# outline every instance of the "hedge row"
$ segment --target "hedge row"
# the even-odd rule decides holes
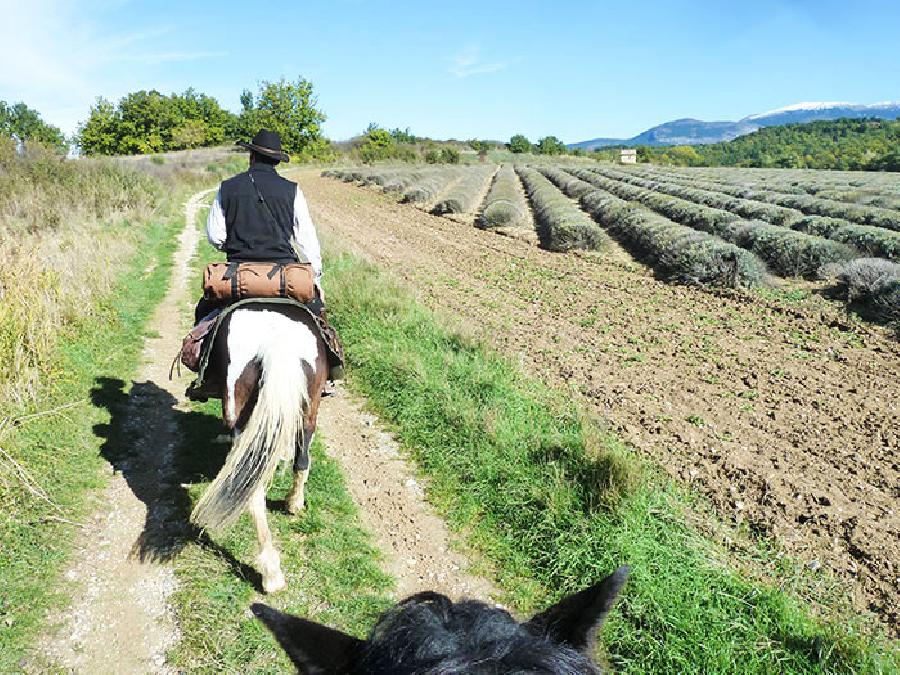
[[[483,229],[491,229],[501,227],[516,227],[530,224],[527,205],[518,176],[510,165],[504,165],[495,175],[491,186],[483,204],[480,217],[477,222],[477,226]]]
[[[645,188],[654,190],[711,207],[727,210],[749,219],[763,220],[771,224],[788,226],[792,222],[800,219],[803,215],[789,209],[752,200],[739,198],[728,194],[718,189],[718,186],[710,187],[694,187],[655,178],[646,178],[628,173],[597,167],[590,170],[608,178],[619,180]]]
[[[523,183],[534,213],[537,234],[542,247],[554,251],[567,251],[575,249],[601,250],[609,244],[608,235],[589,217],[547,179],[534,169],[520,166],[516,170]]]
[[[439,169],[422,175],[419,179],[414,181],[402,191],[401,202],[406,203],[411,203],[425,206],[432,201],[451,184],[459,178],[459,169]]]
[[[749,287],[758,285],[766,279],[765,265],[753,254],[714,236],[674,222],[643,207],[623,200],[585,181],[561,171],[549,171],[548,175],[570,196],[578,198],[582,207],[616,237],[670,280],[694,285],[736,287]]]
[[[818,215],[803,215],[803,210],[795,209],[798,218],[785,224],[799,231],[820,236],[847,244],[854,247],[866,255],[891,259],[896,259],[900,253],[900,235],[897,231],[880,226],[851,223],[847,219]],[[737,185],[722,185],[717,181],[713,183],[703,182],[687,176],[678,175],[674,180],[690,187],[703,188],[711,185],[713,189],[733,195],[747,195],[753,193],[755,188]],[[654,172],[644,172],[643,175],[654,174]]]
[[[768,186],[761,189],[755,186],[729,185],[717,182],[699,181],[690,177],[682,177],[677,179],[682,183],[689,184],[694,188],[714,190],[733,197],[797,210],[808,215],[816,215],[844,219],[860,224],[880,227],[892,230],[900,230],[900,211],[883,208],[827,199],[808,194],[791,194],[778,191]]]
[[[354,168],[350,169],[328,170],[322,172],[321,176],[336,178],[349,182],[357,182],[369,186],[376,185],[380,187],[386,192],[402,192],[415,183],[422,180],[427,176],[442,169],[436,169],[426,168],[413,170],[408,168],[399,169],[381,168]]]
[[[844,244],[763,222],[742,220],[736,214],[720,209],[714,208],[611,179],[591,171],[572,170],[573,174],[626,200],[639,202],[677,222],[707,232],[751,251],[763,259],[772,270],[783,276],[800,276],[814,279],[823,265],[850,260],[858,256],[853,250]]]
[[[792,224],[792,228],[805,233],[822,237],[852,246],[866,256],[877,257],[893,260],[900,258],[900,232],[885,229],[880,227],[850,223],[842,219],[824,217],[820,216],[810,216]]]
[[[851,246],[864,255],[893,259],[897,257],[900,244],[900,234],[884,228],[850,223],[845,220],[820,216],[804,215],[802,211],[794,209],[783,209],[791,212],[792,216],[785,218],[781,224],[802,233],[822,237]],[[692,200],[698,193],[710,195],[705,203],[728,209],[738,201],[745,201],[716,191],[723,189],[738,193],[743,188],[708,183],[681,176],[663,176],[657,172],[644,170],[635,177],[631,174],[598,169],[605,176],[622,176],[622,181],[632,177],[628,184],[641,185]],[[745,205],[745,213],[763,212]],[[767,221],[765,216],[754,216]],[[652,175],[656,178],[644,178]],[[672,178],[672,182],[668,182],[667,178]]]
[[[675,175],[689,179],[699,179],[733,186],[737,185],[759,190],[791,194],[807,194],[836,201],[900,210],[900,191],[896,186],[896,180],[884,178],[884,174],[858,174],[851,178],[840,174],[818,172],[782,170],[771,173],[754,171],[727,169],[705,170],[693,169],[689,171],[653,172],[657,175]]]
[[[460,180],[453,185],[432,209],[432,213],[436,215],[474,213],[479,205],[485,183],[497,167],[493,166],[477,166],[469,168],[464,172]]]

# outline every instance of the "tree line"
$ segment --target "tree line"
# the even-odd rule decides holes
[[[38,112],[21,103],[10,104],[0,101],[0,136],[12,138],[18,143],[37,142],[65,152],[71,143],[85,155],[120,155],[157,153],[220,145],[241,138],[250,139],[261,127],[276,131],[281,135],[283,150],[300,159],[328,159],[333,151],[321,128],[326,116],[319,107],[311,81],[299,78],[295,81],[262,82],[256,91],[244,90],[240,97],[241,109],[237,114],[223,108],[215,98],[190,88],[182,93],[164,94],[155,90],[131,92],[116,102],[100,97],[90,109],[87,119],[80,124],[74,136],[68,140],[60,129],[44,121]]]
[[[294,81],[262,82],[256,92],[244,90],[240,97],[241,111],[236,114],[221,107],[216,99],[191,88],[180,94],[165,95],[155,90],[129,93],[115,104],[101,97],[92,108],[88,118],[79,128],[76,141],[82,152],[88,155],[147,154],[219,145],[237,138],[250,138],[259,128],[267,128],[281,134],[283,150],[300,158],[319,158],[329,152],[329,145],[320,128],[326,117],[318,107],[312,84],[303,78]]]
[[[900,120],[864,119],[837,119],[768,127],[726,142],[693,146],[638,146],[637,151],[638,161],[679,166],[711,166],[886,171],[900,171]],[[603,148],[592,154],[599,159],[616,160],[619,154],[619,148]]]
[[[10,138],[20,143],[31,141],[37,142],[60,151],[64,151],[66,147],[66,140],[62,131],[58,128],[45,122],[37,111],[20,102],[12,105],[0,100],[0,137]]]
[[[17,143],[38,142],[64,153],[72,143],[85,155],[147,154],[220,145],[241,138],[248,139],[261,127],[279,132],[285,151],[300,160],[331,160],[341,153],[364,162],[397,160],[410,162],[459,163],[461,151],[475,151],[484,161],[489,150],[504,149],[516,154],[585,155],[581,149],[570,149],[554,135],[546,136],[533,143],[523,134],[513,135],[507,143],[474,139],[464,142],[439,142],[414,135],[409,128],[386,129],[374,123],[348,143],[333,145],[323,134],[322,125],[327,117],[318,106],[312,83],[301,77],[294,81],[261,82],[256,91],[244,90],[240,96],[241,110],[235,113],[223,108],[215,98],[190,88],[182,93],[163,94],[155,90],[131,92],[115,103],[99,97],[73,138],[67,139],[60,129],[44,121],[38,112],[21,103],[0,102],[0,136],[14,139]],[[841,119],[768,127],[727,142],[696,146],[638,146],[638,161],[683,166],[715,166],[900,171],[900,120]],[[616,161],[619,146],[597,149],[591,157]]]

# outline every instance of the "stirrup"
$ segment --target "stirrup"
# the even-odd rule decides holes
[[[195,379],[187,388],[185,391],[185,395],[189,400],[197,402],[204,403],[208,401],[212,393],[203,389]]]

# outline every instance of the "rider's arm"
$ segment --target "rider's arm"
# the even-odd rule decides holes
[[[217,192],[215,199],[211,207],[208,215],[206,227],[208,240],[211,245],[220,250],[225,243],[226,235],[226,227],[225,218],[220,199],[220,192]]]
[[[298,186],[296,193],[294,205],[294,221],[293,234],[300,250],[312,266],[316,285],[321,288],[322,265],[319,241],[309,211],[304,195]]]

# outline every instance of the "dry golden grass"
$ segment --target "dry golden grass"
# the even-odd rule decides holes
[[[66,327],[96,312],[96,299],[107,293],[118,272],[133,252],[134,240],[123,220],[145,221],[154,207],[161,192],[159,182],[137,172],[108,162],[68,161],[36,149],[19,158],[9,143],[0,144],[0,415],[29,404],[51,371],[58,335]]]

